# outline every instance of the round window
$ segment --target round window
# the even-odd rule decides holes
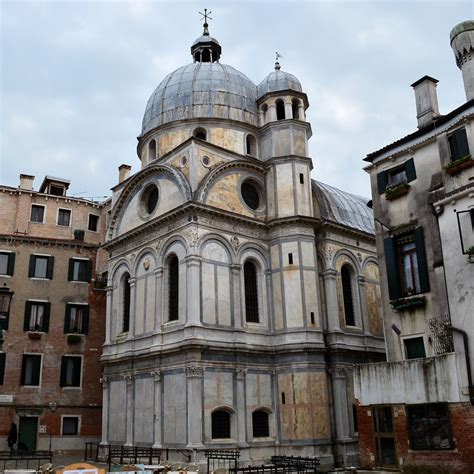
[[[207,167],[210,165],[210,158],[207,156],[203,156],[202,159],[202,164]]]
[[[158,201],[159,194],[158,189],[155,184],[150,184],[145,190],[142,197],[142,201],[143,207],[147,214],[152,214],[155,209],[157,205]]]
[[[257,187],[253,182],[245,181],[241,187],[241,191],[242,197],[244,201],[248,207],[254,210],[258,209],[260,205],[260,195],[259,191]]]

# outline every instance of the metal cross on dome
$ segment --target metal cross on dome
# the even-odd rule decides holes
[[[208,16],[213,12],[211,11],[207,12],[207,8],[205,8],[204,11],[204,13],[200,12],[198,12],[202,17],[201,21],[203,18],[205,22],[205,25],[207,25],[207,21],[208,19],[212,20],[212,17]]]

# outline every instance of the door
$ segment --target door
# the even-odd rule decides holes
[[[20,417],[19,425],[19,429],[18,444],[17,446],[18,450],[36,451],[36,446],[38,427],[38,417]]]
[[[395,466],[397,463],[396,459],[395,440],[395,435],[393,427],[392,406],[378,406],[373,408],[374,433],[376,452],[376,460],[377,466]]]

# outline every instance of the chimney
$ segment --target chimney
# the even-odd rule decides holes
[[[424,76],[410,86],[414,88],[415,95],[418,125],[419,129],[423,128],[432,124],[434,119],[440,116],[439,112],[436,88],[439,81],[429,76]]]
[[[120,183],[126,180],[130,175],[131,167],[130,165],[122,164],[121,164],[118,169],[119,169],[119,183]]]
[[[35,176],[24,174],[20,174],[20,181],[19,188],[25,190],[33,190],[33,183]]]
[[[455,56],[457,65],[462,71],[464,85],[467,101],[474,99],[474,32],[474,21],[470,20],[459,24],[453,28],[450,34],[450,38],[451,46]]]

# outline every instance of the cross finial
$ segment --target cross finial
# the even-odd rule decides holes
[[[276,53],[275,66],[275,70],[280,70],[281,68],[280,64],[279,63],[279,58],[281,58],[283,57],[280,53],[276,52],[275,55]]]
[[[205,8],[204,11],[204,13],[200,12],[197,12],[202,16],[201,20],[204,20],[204,25],[203,23],[204,31],[203,35],[209,35],[208,29],[208,25],[207,20],[212,20],[211,16],[209,15],[213,12],[211,11],[207,12],[207,8]]]

